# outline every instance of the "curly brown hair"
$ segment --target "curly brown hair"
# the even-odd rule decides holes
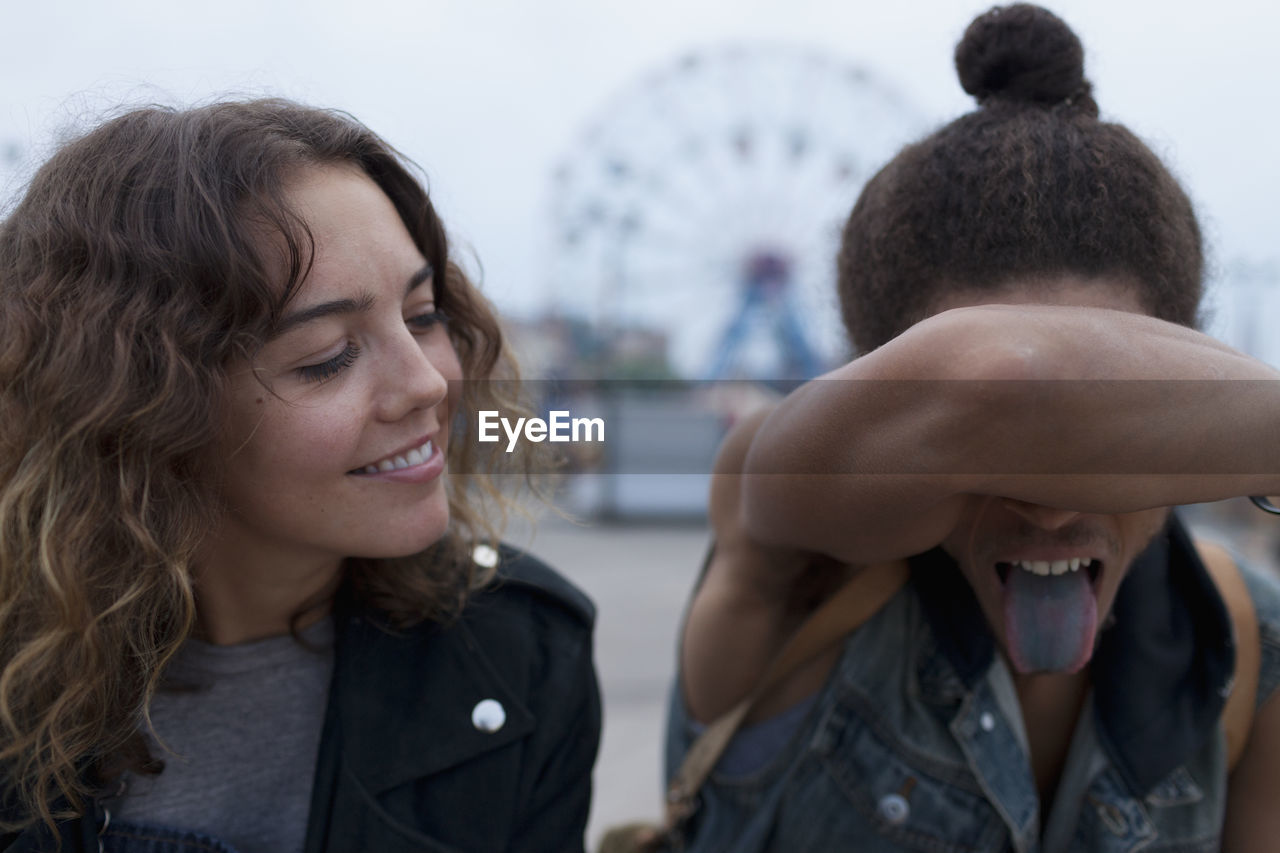
[[[305,221],[287,202],[290,177],[303,167],[349,163],[364,171],[388,196],[433,270],[436,306],[444,312],[466,379],[518,379],[493,310],[450,257],[446,233],[409,161],[349,115],[272,99],[214,104],[185,111],[159,107],[128,111],[65,145],[36,173],[22,199],[0,226],[0,729],[0,768],[9,828],[78,813],[97,786],[122,770],[153,767],[139,736],[161,672],[196,624],[191,562],[202,537],[220,515],[215,448],[225,402],[228,362],[252,357],[267,339],[308,271],[314,249]],[[345,578],[355,598],[383,610],[392,624],[450,618],[492,573],[466,558],[474,541],[492,539],[508,505],[493,475],[531,472],[529,456],[502,453],[476,460],[484,445],[457,439],[449,443],[451,531],[426,553],[395,560],[347,560]],[[520,408],[511,382],[465,382],[460,430],[480,408]],[[262,234],[279,233],[286,248],[287,276],[281,285],[278,256],[264,257]]]
[[[995,8],[973,21],[956,49],[955,62],[963,87],[981,106],[903,150],[867,183],[847,222],[838,259],[838,286],[844,323],[858,351],[875,349],[926,316],[938,295],[956,290],[996,291],[1019,279],[1112,276],[1132,284],[1151,315],[1190,327],[1197,324],[1204,266],[1200,231],[1191,203],[1171,173],[1142,141],[1121,125],[1102,121],[1084,72],[1082,43],[1063,21],[1040,7],[1023,4]]]

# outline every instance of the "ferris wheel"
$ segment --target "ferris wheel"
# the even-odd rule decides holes
[[[552,192],[551,290],[563,311],[577,313],[601,330],[651,329],[666,336],[670,364],[688,378],[807,378],[848,357],[835,296],[834,261],[841,227],[864,181],[924,125],[920,117],[891,89],[865,69],[809,49],[780,46],[736,46],[688,55],[631,86],[601,111],[555,171]]]

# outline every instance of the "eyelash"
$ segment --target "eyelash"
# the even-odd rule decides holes
[[[297,373],[303,380],[311,382],[325,382],[353,364],[360,353],[360,347],[353,343],[349,343],[338,355],[319,364],[304,366],[297,369]],[[431,311],[406,319],[407,324],[422,332],[428,331],[435,327],[447,325],[449,318],[441,311]]]
[[[434,327],[448,324],[448,317],[441,311],[432,309],[432,311],[419,314],[407,319],[406,323],[421,331],[427,331]]]
[[[319,364],[300,367],[296,371],[304,381],[323,382],[332,378],[345,369],[352,365],[359,354],[360,350],[359,346],[353,343],[348,343],[341,353]]]

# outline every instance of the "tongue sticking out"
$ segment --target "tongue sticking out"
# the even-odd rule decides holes
[[[1015,567],[1010,571],[1004,586],[1004,615],[1007,652],[1015,669],[1023,673],[1050,671],[1057,672],[1076,672],[1087,663],[1092,654],[1097,624],[1096,601],[1087,571],[1077,570],[1058,575],[1042,576]]]

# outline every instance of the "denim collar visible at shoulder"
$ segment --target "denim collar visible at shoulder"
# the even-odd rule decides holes
[[[1181,523],[1173,516],[1167,526],[1134,561],[1113,606],[1114,624],[1103,631],[1091,665],[1099,736],[1113,763],[1136,793],[1143,794],[1199,750],[1215,730],[1234,669],[1234,651],[1230,616]],[[996,646],[974,593],[949,555],[937,548],[911,559],[912,583],[938,648],[967,689],[972,690],[991,665]]]

